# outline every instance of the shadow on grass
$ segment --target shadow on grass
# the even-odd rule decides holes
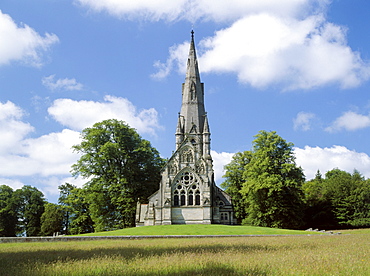
[[[220,244],[197,244],[195,240],[193,245],[153,246],[144,246],[141,244],[137,246],[132,245],[128,246],[123,243],[118,242],[113,248],[111,243],[108,248],[101,244],[97,245],[92,244],[90,247],[79,247],[79,243],[76,243],[76,247],[69,245],[58,248],[55,244],[48,249],[48,246],[31,248],[23,252],[7,252],[4,250],[0,254],[0,275],[26,275],[36,265],[47,266],[56,263],[64,263],[68,266],[71,263],[86,260],[98,260],[102,258],[117,258],[123,261],[129,261],[135,259],[142,259],[144,264],[146,259],[151,257],[170,256],[173,254],[181,255],[192,254],[215,254],[220,253],[237,254],[243,252],[272,252],[283,249],[280,247],[265,245],[256,245],[234,244],[230,245]],[[257,268],[246,271],[240,274],[228,265],[220,263],[207,263],[199,267],[194,268],[190,267],[181,272],[171,273],[161,273],[161,275],[227,275],[267,275],[267,273]],[[102,271],[98,274],[90,274],[88,273],[80,275],[107,275]],[[148,276],[153,274],[149,272],[146,274],[130,274],[133,275]],[[285,246],[283,250],[288,250]],[[116,276],[122,274],[112,274]],[[26,246],[24,244],[19,246]]]

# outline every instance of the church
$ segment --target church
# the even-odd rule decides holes
[[[213,161],[210,152],[211,134],[204,103],[204,84],[201,83],[194,41],[194,32],[192,31],[185,81],[182,85],[182,102],[177,124],[175,136],[176,142],[176,149],[162,170],[159,190],[148,198],[148,204],[138,204],[136,214],[136,226],[183,224],[236,224],[236,219],[234,219],[233,208],[230,196],[216,185],[214,179]]]

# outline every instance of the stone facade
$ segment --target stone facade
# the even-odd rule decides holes
[[[230,196],[216,186],[214,179],[213,162],[210,153],[210,130],[204,104],[204,86],[200,79],[199,71],[194,42],[194,36],[192,32],[185,82],[182,86],[182,104],[175,135],[176,139],[176,150],[162,170],[159,190],[149,197],[149,204],[138,203],[136,217],[136,226],[179,224],[235,224],[232,205]]]

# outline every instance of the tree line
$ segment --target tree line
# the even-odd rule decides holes
[[[37,188],[25,185],[20,189],[15,190],[5,185],[0,185],[0,236],[29,236],[52,235],[56,232],[63,234],[77,234],[112,230],[135,226],[136,202],[146,203],[147,198],[159,188],[160,173],[165,161],[147,140],[141,138],[137,132],[122,121],[106,120],[83,130],[81,134],[81,143],[74,146],[73,150],[80,154],[80,158],[72,167],[71,174],[85,178],[86,182],[82,188],[68,183],[59,186],[60,196],[57,204],[47,202],[42,193]],[[302,169],[296,165],[293,150],[293,144],[287,142],[274,132],[260,131],[255,137],[251,150],[237,153],[226,167],[225,180],[221,185],[232,198],[234,206],[235,216],[240,224],[282,228],[302,229],[308,227],[326,229],[349,227],[370,227],[370,180],[365,178],[357,171],[350,173],[336,169],[327,172],[323,177],[319,171],[314,179],[306,181]]]
[[[235,215],[240,223],[246,225],[299,229],[310,228],[330,229],[370,227],[370,179],[365,179],[356,169],[352,174],[335,168],[327,172],[323,177],[319,170],[314,179],[306,181],[302,168],[296,165],[293,150],[293,143],[288,143],[275,132],[260,131],[255,137],[251,151],[240,152],[234,155],[232,160],[226,167],[225,180],[221,185],[231,196],[233,200]]]
[[[83,130],[81,134],[82,141],[72,149],[81,155],[77,163],[72,166],[71,172],[73,176],[79,176],[86,179],[84,186],[80,188],[68,183],[59,186],[60,196],[57,204],[46,202],[43,194],[37,189],[28,185],[15,191],[5,185],[0,186],[0,236],[10,236],[21,235],[30,236],[51,235],[56,232],[63,234],[76,234],[112,230],[134,226],[135,220],[136,205],[139,200],[143,204],[151,194],[158,190],[160,179],[160,172],[165,163],[155,148],[151,146],[150,142],[142,138],[137,132],[122,121],[114,120],[106,120]]]

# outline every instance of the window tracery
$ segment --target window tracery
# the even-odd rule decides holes
[[[174,182],[173,202],[174,206],[193,206],[200,205],[201,203],[200,191],[199,186],[199,182],[197,178],[194,173],[187,171],[183,171],[177,178]]]

